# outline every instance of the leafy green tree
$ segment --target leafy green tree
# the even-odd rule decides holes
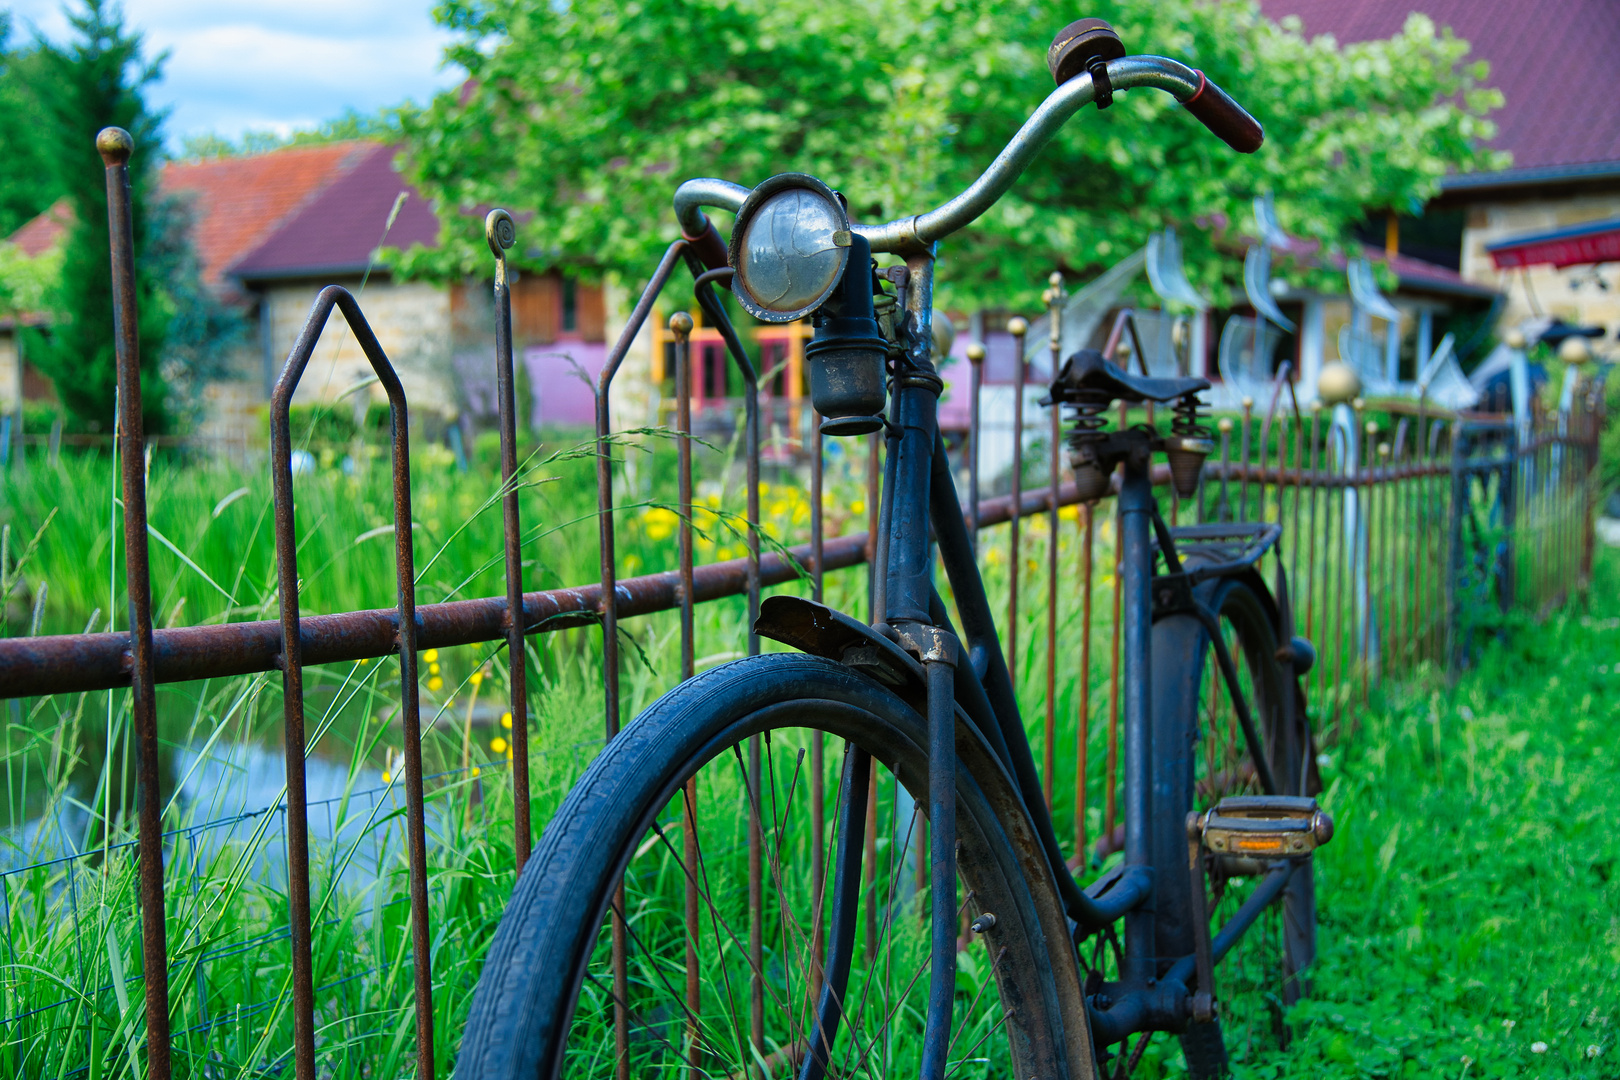
[[[38,105],[33,88],[41,76],[38,50],[14,48],[11,43],[12,15],[0,10],[0,144],[6,151],[0,158],[0,237],[7,236],[49,206],[61,193],[49,164],[38,122]]]
[[[162,431],[168,422],[167,395],[160,364],[171,307],[149,255],[148,206],[161,153],[160,116],[147,109],[141,91],[158,77],[162,58],[148,62],[142,55],[142,37],[125,29],[120,11],[105,0],[83,0],[83,10],[68,13],[73,38],[65,45],[38,42],[39,82],[35,84],[40,126],[54,180],[70,200],[74,221],[64,242],[61,274],[48,304],[57,316],[50,335],[30,350],[75,419],[93,430],[112,430],[117,397],[105,169],[93,142],[98,130],[117,125],[131,131],[137,149],[129,164],[132,192],[143,407],[148,431]]]
[[[1036,0],[868,0],[853,5],[776,0],[443,0],[436,17],[459,36],[448,57],[469,71],[467,84],[401,116],[413,179],[443,208],[503,204],[536,212],[521,245],[532,263],[578,262],[645,276],[658,250],[676,235],[668,200],[679,179],[710,174],[752,184],[783,170],[810,171],[847,194],[856,220],[872,221],[928,209],[969,184],[1051,89],[1043,57],[1054,32],[1075,16],[1071,6]],[[1111,109],[1072,120],[996,208],[946,247],[940,270],[946,300],[1030,307],[1054,264],[1083,275],[1113,262],[1166,224],[1182,227],[1191,277],[1222,297],[1239,273],[1227,247],[1251,226],[1252,197],[1272,193],[1285,228],[1332,245],[1371,208],[1419,207],[1446,172],[1501,163],[1478,148],[1499,95],[1480,88],[1484,65],[1466,63],[1467,45],[1415,15],[1394,39],[1344,47],[1263,18],[1253,0],[1100,0],[1085,11],[1112,21],[1131,51],[1172,55],[1202,68],[1254,111],[1268,129],[1267,145],[1250,158],[1231,152],[1159,91],[1123,93]],[[401,271],[447,276],[486,269],[479,230],[450,214],[441,250],[405,253]]]

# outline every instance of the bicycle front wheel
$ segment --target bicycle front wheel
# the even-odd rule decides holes
[[[548,825],[499,927],[475,997],[456,1072],[461,1077],[639,1076],[678,1071],[706,1077],[916,1076],[919,1067],[929,970],[926,860],[926,724],[914,705],[859,672],[815,656],[775,654],[728,663],[689,680],[655,703],[606,747]],[[951,1073],[1051,1078],[1095,1076],[1078,975],[1053,881],[1011,780],[959,711],[957,788],[962,921],[992,912],[993,927],[960,941]]]

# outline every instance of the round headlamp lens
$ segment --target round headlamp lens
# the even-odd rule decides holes
[[[738,254],[737,274],[756,303],[768,311],[781,313],[800,312],[822,300],[835,284],[843,268],[844,254],[834,237],[844,227],[838,208],[819,193],[805,188],[788,188],[766,199],[747,222]]]

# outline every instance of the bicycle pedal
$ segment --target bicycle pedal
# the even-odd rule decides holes
[[[1321,810],[1314,798],[1286,796],[1236,796],[1222,799],[1213,809],[1197,817],[1195,826],[1205,848],[1219,856],[1259,859],[1298,858],[1307,857],[1318,847],[1330,841],[1334,828],[1331,816]]]

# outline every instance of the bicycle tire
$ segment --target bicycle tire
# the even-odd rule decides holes
[[[1199,774],[1200,748],[1216,738],[1215,721],[1204,709],[1212,682],[1219,679],[1213,645],[1204,622],[1192,614],[1180,613],[1161,617],[1153,626],[1154,698],[1154,746],[1169,803],[1157,814],[1152,828],[1153,858],[1158,871],[1157,947],[1160,957],[1180,957],[1194,952],[1187,842],[1184,827],[1187,812],[1212,805],[1221,795],[1258,790],[1258,768]],[[1309,739],[1297,680],[1276,658],[1282,620],[1274,598],[1256,572],[1206,583],[1194,595],[1232,636],[1229,647],[1245,683],[1255,726],[1279,794],[1301,794],[1307,789]],[[1267,1004],[1272,1032],[1280,1028],[1281,1007],[1292,1004],[1304,990],[1304,975],[1315,956],[1315,904],[1309,863],[1299,869],[1272,909],[1281,916],[1283,946],[1278,967],[1277,1001]],[[1225,1030],[1232,1027],[1231,1002],[1218,1002],[1228,1018],[1192,1024],[1179,1037],[1190,1075],[1197,1080],[1214,1080],[1231,1074]],[[1251,1041],[1255,1015],[1243,1016],[1246,1044]],[[1215,905],[1207,902],[1213,936],[1219,921]],[[1223,982],[1223,964],[1215,968],[1217,999]]]
[[[867,751],[926,805],[926,725],[916,709],[891,690],[841,664],[805,654],[771,654],[733,662],[702,673],[663,696],[608,744],[580,779],[546,828],[500,923],[475,994],[455,1075],[508,1080],[561,1075],[568,1062],[568,1032],[594,950],[597,954],[612,892],[660,812],[692,776],[754,735],[790,728],[819,730]],[[992,969],[1006,1020],[1008,1054],[1019,1077],[1096,1076],[1077,967],[1053,882],[1012,780],[959,709],[957,734],[959,869],[977,904],[997,915],[986,942],[999,953]]]

